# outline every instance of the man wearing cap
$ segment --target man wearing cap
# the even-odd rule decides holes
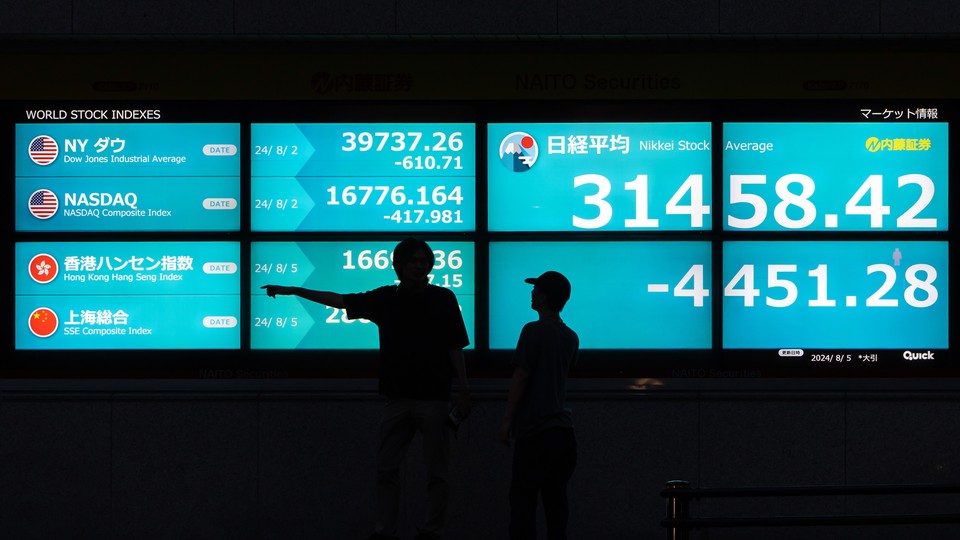
[[[513,359],[514,370],[509,390],[507,406],[500,430],[500,439],[508,446],[513,439],[514,449],[510,495],[510,539],[536,539],[538,496],[542,499],[548,540],[565,540],[569,512],[567,485],[576,465],[576,443],[571,413],[565,402],[567,376],[570,369],[576,363],[579,346],[579,336],[562,321],[560,313],[570,297],[571,289],[569,281],[560,272],[548,271],[537,277],[524,280],[534,286],[531,295],[531,308],[539,314],[538,320],[526,324],[521,332]]]

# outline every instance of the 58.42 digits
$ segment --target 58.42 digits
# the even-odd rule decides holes
[[[816,189],[815,181],[807,175],[791,173],[776,179],[775,192],[779,199],[774,208],[773,214],[776,224],[787,229],[801,229],[814,225],[818,214],[816,206],[811,199]],[[768,212],[767,202],[762,195],[746,192],[747,186],[767,184],[767,175],[753,175],[731,174],[729,186],[729,201],[731,208],[735,205],[753,207],[746,217],[727,216],[728,227],[739,229],[752,229],[761,226],[767,218]],[[884,204],[883,175],[876,174],[868,176],[844,204],[843,216],[868,215],[870,228],[876,229],[884,227],[884,216],[891,214],[891,207]],[[934,199],[935,186],[930,177],[920,174],[907,174],[897,177],[898,189],[910,185],[919,186],[919,192],[916,199],[909,208],[896,217],[896,229],[936,228],[938,224],[937,217],[918,217]],[[826,228],[838,228],[838,213],[826,213],[822,224]]]

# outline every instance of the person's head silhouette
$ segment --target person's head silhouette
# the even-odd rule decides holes
[[[538,294],[542,295],[543,301],[549,309],[557,313],[561,311],[569,299],[571,294],[571,285],[567,278],[561,273],[554,271],[548,271],[535,278],[527,278],[524,282],[534,285],[534,295]],[[539,310],[537,305],[532,305],[535,310]]]
[[[418,282],[424,280],[435,265],[435,256],[431,248],[425,241],[412,237],[408,237],[397,244],[393,252],[393,267],[399,280],[403,282]]]

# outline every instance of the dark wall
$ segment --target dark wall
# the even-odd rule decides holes
[[[671,34],[679,36],[706,34],[728,35],[747,34],[813,35],[822,34],[910,34],[957,33],[960,28],[960,5],[949,0],[851,0],[840,2],[829,0],[691,0],[680,2],[668,0],[589,2],[573,0],[489,0],[482,2],[430,0],[354,0],[273,2],[268,0],[212,0],[204,3],[185,0],[156,0],[122,3],[99,0],[43,0],[31,3],[8,3],[0,20],[0,33],[15,34],[117,35],[122,34],[208,34],[212,35],[261,34],[380,35],[452,34],[457,35],[491,34],[562,35]]]
[[[368,535],[372,521],[374,441],[380,401],[366,380],[341,382],[335,391],[292,385],[201,381],[194,383],[0,380],[0,538],[193,539],[361,539]],[[571,391],[580,447],[580,461],[572,483],[572,538],[621,540],[662,537],[663,500],[658,495],[666,480],[685,479],[697,486],[773,486],[960,482],[960,387],[952,381],[722,381],[666,381],[656,387],[628,390],[629,381],[583,382]],[[0,37],[174,35],[208,36],[301,35],[393,37],[495,34],[509,36],[657,35],[676,40],[771,35],[803,41],[827,34],[861,37],[960,33],[960,3],[944,0],[904,2],[897,0],[732,0],[579,2],[571,0],[509,2],[391,1],[272,2],[264,0],[160,1],[121,3],[98,0],[43,0],[5,4],[0,20]],[[477,409],[455,443],[449,538],[463,540],[504,538],[510,453],[495,440],[507,382],[487,379],[475,385]],[[763,506],[782,514],[956,512],[956,497],[837,498],[741,505],[723,501],[697,507],[702,514],[746,515]],[[914,534],[933,539],[959,537],[957,525],[751,530],[721,529],[698,533],[698,539],[855,538],[900,539]],[[422,508],[422,472],[416,446],[405,469],[406,534],[410,537]]]
[[[362,539],[369,533],[372,520],[374,436],[380,402],[360,389],[356,395],[282,392],[26,394],[6,391],[0,404],[0,514],[4,538],[59,538]],[[960,439],[960,401],[954,393],[911,393],[828,391],[682,391],[627,395],[593,391],[580,392],[573,398],[580,457],[572,484],[571,538],[629,539],[660,538],[664,504],[659,494],[666,479],[684,479],[701,486],[772,486],[959,482],[956,442]],[[502,396],[480,388],[475,413],[454,441],[449,537],[464,540],[505,538],[510,454],[495,438],[503,403]],[[721,500],[695,507],[695,515],[750,516],[762,511],[790,515],[956,512],[956,496],[795,499],[742,504]],[[928,538],[956,538],[957,525],[899,526],[880,528],[717,529],[694,537],[720,539],[803,538],[903,538],[908,534],[926,534]],[[412,536],[423,508],[423,470],[416,442],[404,471],[405,536]]]

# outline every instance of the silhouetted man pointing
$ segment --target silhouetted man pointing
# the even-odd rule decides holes
[[[378,326],[380,346],[379,393],[387,398],[380,424],[376,482],[377,502],[377,522],[371,540],[399,538],[397,529],[401,490],[399,472],[410,442],[418,431],[422,434],[424,457],[427,470],[427,516],[417,538],[421,540],[439,539],[443,530],[448,496],[449,431],[446,425],[453,375],[457,379],[459,388],[458,413],[462,418],[468,417],[471,406],[463,353],[469,339],[456,297],[451,290],[429,284],[427,276],[435,264],[434,253],[425,241],[408,237],[398,244],[393,253],[393,267],[400,281],[399,285],[388,285],[363,293],[347,294],[273,285],[263,286],[268,296],[294,295],[332,307],[344,309],[350,319],[364,318],[373,322]]]

